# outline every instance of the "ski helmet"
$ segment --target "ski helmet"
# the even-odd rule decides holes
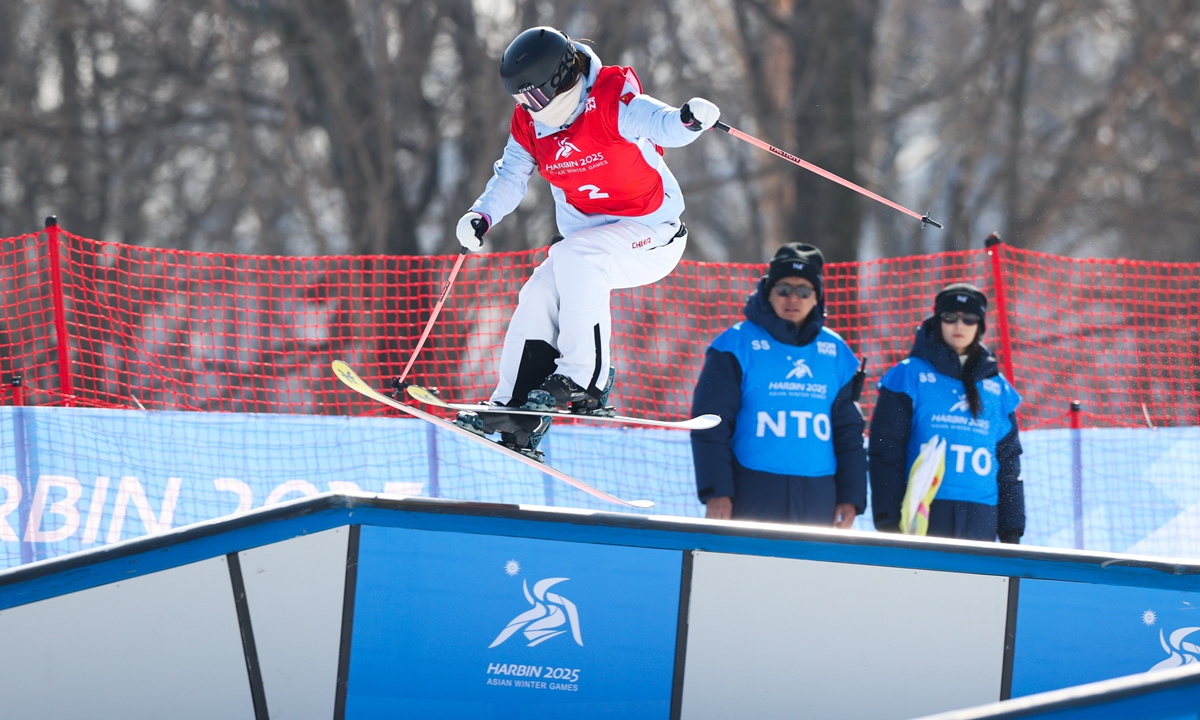
[[[573,86],[578,74],[577,49],[566,34],[552,27],[543,26],[526,29],[513,40],[503,54],[500,69],[501,79],[506,91],[521,105],[531,112],[536,112],[546,107],[557,93]]]

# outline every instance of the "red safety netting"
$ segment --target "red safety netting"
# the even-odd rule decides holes
[[[4,373],[0,380],[0,397],[4,397],[4,404],[13,404],[15,396],[31,388],[45,387],[57,390],[59,381],[56,365],[57,349],[54,320],[56,313],[55,300],[51,282],[44,234],[31,234],[0,240],[0,370]],[[41,395],[27,396],[26,401],[33,404],[52,404],[62,400],[58,393],[51,391]],[[24,382],[19,390],[11,386]]]
[[[98,242],[50,229],[38,234],[0,240],[0,370],[6,392],[12,372],[24,375],[25,403],[213,411],[352,414],[377,413],[380,409],[341,386],[328,369],[332,359],[344,359],[378,388],[403,370],[455,258],[370,256],[278,257],[191,253]],[[1090,414],[1111,418],[1111,424],[1197,425],[1200,416],[1200,265],[1064,258],[998,245],[988,249],[827,266],[829,323],[867,363],[873,381],[907,353],[915,327],[930,310],[935,291],[949,282],[970,281],[990,296],[988,341],[1024,400],[1021,413],[1025,426],[1064,426],[1069,400],[1079,399]],[[613,293],[613,354],[618,373],[615,400],[622,412],[656,418],[679,418],[689,414],[694,383],[710,340],[740,318],[741,307],[765,266],[683,262],[670,277],[656,285]],[[441,388],[444,399],[461,401],[486,398],[494,381],[502,337],[521,285],[546,251],[469,256],[409,379]],[[55,320],[64,327],[70,355],[61,363]],[[869,414],[874,398],[874,382],[868,382],[862,405]],[[55,283],[54,247],[62,281]]]
[[[1005,248],[1000,260],[1007,298],[1015,384],[1027,403],[1024,417],[1043,421],[1060,416],[1073,398],[1080,400],[1086,413],[1109,417],[1108,426],[1200,425],[1200,263],[1159,263],[1112,259],[1077,259]]]

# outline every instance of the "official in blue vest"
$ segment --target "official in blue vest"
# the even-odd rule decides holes
[[[801,523],[849,528],[866,503],[866,457],[863,445],[864,420],[854,401],[862,382],[858,360],[838,334],[826,328],[822,253],[811,245],[792,243],[780,248],[743,310],[745,319],[719,335],[708,350],[695,393],[693,414],[717,413],[723,421],[712,429],[691,432],[699,500],[706,504],[707,518]]]
[[[987,297],[976,287],[965,282],[947,285],[935,298],[934,316],[927,318],[918,329],[909,357],[893,368],[879,381],[879,394],[871,420],[869,449],[873,515],[877,530],[896,532],[911,466],[923,444],[935,434],[946,440],[945,474],[930,509],[928,536],[1017,543],[1025,528],[1024,498],[1020,464],[1021,447],[1015,411],[1021,399],[999,370],[995,359],[981,342],[986,330]]]

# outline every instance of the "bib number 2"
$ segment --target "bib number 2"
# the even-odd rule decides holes
[[[608,193],[602,192],[599,187],[593,184],[586,184],[579,187],[578,191],[582,192],[587,191],[589,192],[588,199],[604,199],[610,197]]]

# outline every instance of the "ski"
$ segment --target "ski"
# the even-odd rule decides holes
[[[435,424],[439,427],[471,440],[482,444],[600,499],[613,503],[630,507],[645,509],[654,507],[654,502],[647,500],[637,500],[627,501],[611,495],[546,464],[529,457],[418,408],[400,402],[374,390],[351,368],[345,363],[336,359],[332,364],[333,372],[343,384],[365,396],[411,415]]]
[[[626,416],[580,413],[558,410],[531,410],[503,406],[451,403],[445,402],[428,389],[414,385],[407,385],[406,391],[410,398],[424,404],[453,410],[471,412],[498,412],[521,415],[561,417],[571,419],[580,419],[663,428],[694,430],[710,429],[720,423],[720,416],[713,414],[707,414],[681,421],[660,421]]]

